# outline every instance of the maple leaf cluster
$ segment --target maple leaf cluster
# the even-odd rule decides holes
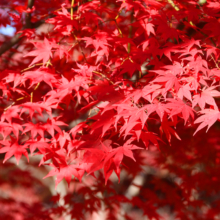
[[[23,1],[11,1],[2,3],[0,27],[9,24],[17,29],[14,37],[0,36],[1,71],[0,92],[1,111],[0,120],[0,153],[4,156],[3,163],[15,157],[18,164],[23,155],[28,159],[36,154],[41,156],[39,165],[52,167],[45,177],[56,176],[56,187],[64,178],[70,187],[73,181],[78,191],[73,202],[70,194],[65,195],[63,207],[50,209],[59,216],[68,213],[72,218],[83,219],[87,215],[100,211],[103,203],[107,209],[106,219],[117,219],[124,204],[131,204],[143,212],[150,219],[162,219],[160,211],[162,207],[169,206],[176,219],[213,219],[220,214],[217,208],[220,203],[219,153],[218,122],[220,118],[219,104],[220,90],[220,68],[219,63],[220,49],[220,3],[215,0],[209,0],[202,2],[195,0],[116,0],[82,0],[68,1],[60,0],[48,1],[37,0],[24,5]],[[115,191],[112,181],[112,174],[116,174],[119,182],[126,178],[121,174],[128,172],[130,184],[141,172],[147,177],[142,186],[132,183],[139,190],[139,194],[129,198],[122,189]],[[174,181],[163,178],[163,171],[170,174]],[[136,218],[126,213],[120,213],[127,219]],[[203,128],[213,129],[210,135],[205,133]],[[59,196],[54,198],[55,202],[59,201]],[[146,172],[146,167],[154,171]],[[83,185],[87,180],[89,185]]]

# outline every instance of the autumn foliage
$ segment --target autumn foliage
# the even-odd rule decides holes
[[[220,125],[219,99],[220,95],[220,4],[218,0],[199,1],[195,0],[51,0],[6,1],[0,0],[0,28],[10,26],[17,30],[12,37],[0,33],[0,152],[2,162],[0,166],[0,192],[4,192],[8,196],[0,196],[0,219],[24,220],[29,219],[132,219],[146,219],[209,220],[220,219]],[[53,193],[60,184],[64,184],[65,194]],[[48,188],[49,195],[39,196],[38,189]],[[29,199],[22,197],[23,190],[29,195]],[[47,177],[55,177],[53,181],[47,183]]]

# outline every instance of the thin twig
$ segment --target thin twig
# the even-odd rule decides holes
[[[121,36],[122,38],[123,36],[122,32],[118,25],[116,20],[115,19],[115,23],[118,30]]]
[[[74,0],[72,0],[71,5],[71,20],[73,20],[73,12]]]
[[[37,63],[39,64],[35,64],[29,67],[22,70],[21,69],[21,73],[22,73],[37,66],[42,65],[44,64],[42,63]]]
[[[10,105],[3,110],[5,111],[14,105],[16,102],[17,101],[24,100],[22,99],[29,97],[27,96],[23,96],[25,97],[21,97],[17,99]]]
[[[211,54],[211,57],[213,60],[218,70],[219,69],[220,69],[217,62],[215,60],[213,56]]]
[[[33,92],[31,92],[30,101],[31,102],[33,102]]]
[[[106,79],[113,85],[114,85],[114,82],[110,80],[107,76],[99,72],[95,71],[92,72],[95,73],[102,76],[102,77]]]
[[[174,0],[168,0],[168,4],[169,2],[175,10],[178,11],[179,11],[179,9],[177,5],[174,5],[176,4],[172,1]]]
[[[78,39],[76,35],[73,33],[74,37],[77,42],[77,43],[79,46],[80,52],[81,52],[83,56],[85,61],[88,63],[87,59],[81,47]]]
[[[4,109],[4,111],[6,111],[16,103],[14,101],[13,103]]]

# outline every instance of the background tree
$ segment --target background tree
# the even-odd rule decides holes
[[[219,66],[220,22],[220,2],[213,0],[206,1],[188,0],[117,0],[71,0],[31,0],[1,1],[0,26],[14,28],[14,36],[0,35],[1,74],[0,89],[1,114],[0,127],[0,150],[2,161],[0,175],[1,206],[0,217],[6,219],[155,219],[220,219],[220,185],[219,171],[220,167],[219,108],[219,89],[220,73]],[[55,177],[55,181],[51,178],[41,179],[45,177]],[[205,128],[210,131],[206,133]]]

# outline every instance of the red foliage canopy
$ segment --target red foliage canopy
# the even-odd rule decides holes
[[[69,186],[67,193],[62,199],[63,203],[58,206],[59,195],[53,197],[54,205],[45,211],[39,204],[37,219],[56,219],[70,215],[72,219],[95,219],[96,213],[103,214],[103,219],[140,219],[144,214],[150,219],[166,219],[166,214],[176,219],[218,219],[220,215],[220,180],[219,176],[220,166],[220,149],[219,126],[216,122],[220,120],[219,102],[220,92],[220,69],[219,65],[220,47],[220,3],[216,0],[116,0],[31,0],[25,1],[1,1],[0,27],[12,26],[17,30],[13,37],[0,34],[0,80],[0,100],[1,104],[0,119],[0,153],[4,156],[3,163],[15,157],[18,164],[24,154],[28,161],[31,155],[40,155],[39,165],[52,167],[45,177],[56,176],[56,186],[65,178]],[[2,216],[14,219],[20,218],[2,212]],[[21,214],[30,211],[30,206],[26,211],[16,210]],[[114,172],[121,183],[115,183]],[[203,128],[211,131],[206,134]],[[9,179],[5,182],[12,184]]]

